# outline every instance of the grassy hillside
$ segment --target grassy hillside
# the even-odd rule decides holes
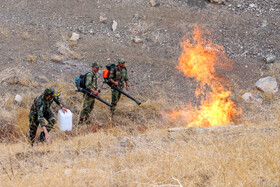
[[[96,133],[86,133],[78,132],[78,136],[74,137],[66,133],[57,132],[57,138],[50,144],[38,145],[32,148],[25,141],[14,144],[1,144],[1,181],[0,186],[278,186],[280,182],[279,161],[280,151],[279,128],[267,123],[260,126],[250,124],[235,126],[208,128],[189,128],[180,131],[170,132],[166,129],[150,128],[147,132],[132,134],[128,128],[118,127],[113,127],[107,130],[102,130]]]

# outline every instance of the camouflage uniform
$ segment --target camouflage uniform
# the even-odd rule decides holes
[[[54,96],[52,97],[48,100],[46,100],[45,95],[51,95],[47,93],[51,93],[56,91],[52,87],[48,87],[43,94],[35,98],[33,105],[31,107],[29,115],[29,124],[30,122],[29,129],[29,137],[32,144],[33,144],[37,129],[39,124],[40,124],[41,128],[45,126],[48,132],[51,130],[56,121],[56,120],[53,113],[50,108],[54,100],[58,105],[62,104],[58,96]],[[45,135],[43,131],[40,135],[40,141],[44,141],[45,139]],[[48,125],[45,124],[44,118],[48,121]]]
[[[120,88],[122,91],[124,87],[124,81],[128,81],[127,69],[125,68],[124,67],[121,71],[117,66],[114,68],[113,68],[110,70],[109,79],[111,79],[117,82],[118,82],[119,86],[117,87]],[[111,102],[112,106],[110,109],[112,114],[114,113],[116,106],[121,96],[121,93],[118,91],[114,89],[112,89],[112,98]]]
[[[81,124],[86,121],[87,121],[90,113],[93,109],[94,108],[95,98],[91,96],[87,95],[89,94],[84,94],[84,99],[83,108],[80,115],[80,119],[79,124]],[[95,72],[93,72],[87,73],[85,85],[87,90],[88,90],[92,89],[97,90],[97,78],[96,74],[93,73]]]

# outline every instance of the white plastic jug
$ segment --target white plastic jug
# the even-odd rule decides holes
[[[58,111],[58,125],[60,130],[63,131],[68,131],[72,130],[72,114],[70,110],[68,108],[66,113],[62,113],[64,112],[61,110]]]

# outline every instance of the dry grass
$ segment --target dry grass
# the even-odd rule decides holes
[[[231,186],[277,186],[280,182],[280,167],[279,158],[280,154],[279,127],[268,127],[258,128],[241,126],[239,127],[217,128],[211,129],[191,128],[185,131],[174,133],[169,133],[165,130],[153,129],[142,135],[138,134],[131,136],[127,133],[115,134],[107,131],[75,137],[65,141],[58,139],[48,145],[38,145],[32,148],[26,142],[10,145],[1,144],[1,161],[2,165],[1,176],[1,185],[10,186],[107,186]]]
[[[161,92],[155,95],[156,100],[150,100],[145,96],[139,96],[136,89],[132,94],[142,101],[142,105],[138,106],[132,101],[123,96],[118,104],[115,117],[111,119],[109,113],[109,108],[100,102],[96,101],[94,110],[91,114],[91,125],[85,125],[79,128],[75,126],[71,132],[60,132],[57,127],[51,131],[52,142],[48,144],[38,143],[32,148],[27,141],[26,136],[28,129],[28,113],[33,100],[37,95],[33,93],[24,93],[23,101],[20,106],[13,101],[14,95],[7,94],[0,99],[0,110],[1,122],[0,131],[1,137],[0,150],[0,186],[280,186],[280,164],[279,160],[280,152],[279,100],[276,96],[272,103],[261,106],[249,105],[245,108],[255,112],[244,112],[240,120],[243,125],[212,128],[200,128],[194,127],[175,132],[168,132],[168,127],[176,126],[176,122],[170,123],[161,116],[163,110],[172,108]],[[41,93],[48,86],[52,86],[57,90],[62,90],[61,99],[65,106],[71,110],[74,115],[74,125],[77,125],[78,116],[82,106],[82,93],[76,93],[74,85],[60,76],[57,82],[48,82],[42,86]],[[110,90],[103,90],[101,97],[110,102]],[[11,76],[1,76],[3,82],[10,82]],[[53,112],[57,112],[58,108],[54,107]],[[255,115],[256,110],[259,115]]]
[[[13,85],[18,84],[22,86],[31,87],[37,87],[38,85],[39,84],[35,82],[29,77],[32,77],[29,71],[23,68],[9,68],[2,70],[0,73],[0,83],[6,84],[10,84]]]
[[[22,34],[22,38],[25,40],[29,39],[30,37],[29,33],[27,32],[23,32]]]
[[[37,61],[37,57],[33,55],[28,55],[27,60],[31,62],[36,62]]]
[[[82,60],[83,58],[84,57],[80,54],[76,52],[71,50],[69,44],[66,43],[68,42],[57,42],[56,45],[58,51],[60,55],[64,56],[66,58],[73,58],[78,60]]]
[[[41,56],[41,57],[44,62],[48,62],[49,61],[48,54],[44,54],[42,55]]]
[[[64,57],[60,55],[53,55],[52,57],[51,55],[51,60],[55,62],[60,62],[64,61]]]
[[[10,33],[9,29],[1,27],[0,28],[0,37],[4,36],[2,37],[6,38],[9,38],[10,34]]]

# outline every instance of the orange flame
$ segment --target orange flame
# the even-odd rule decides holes
[[[183,72],[185,76],[194,78],[199,84],[199,86],[195,92],[196,97],[202,96],[201,105],[198,107],[189,107],[189,122],[188,126],[195,126],[212,127],[222,125],[226,125],[230,123],[233,116],[240,114],[241,110],[238,111],[234,102],[230,99],[231,91],[223,86],[225,82],[218,74],[216,71],[216,66],[225,69],[231,69],[232,62],[227,58],[222,46],[212,44],[212,42],[201,39],[201,34],[199,29],[195,27],[193,40],[192,42],[188,39],[180,43],[183,49],[181,56],[179,58],[179,65],[176,67]],[[171,114],[174,119],[174,114],[182,114],[183,112],[176,111]]]

